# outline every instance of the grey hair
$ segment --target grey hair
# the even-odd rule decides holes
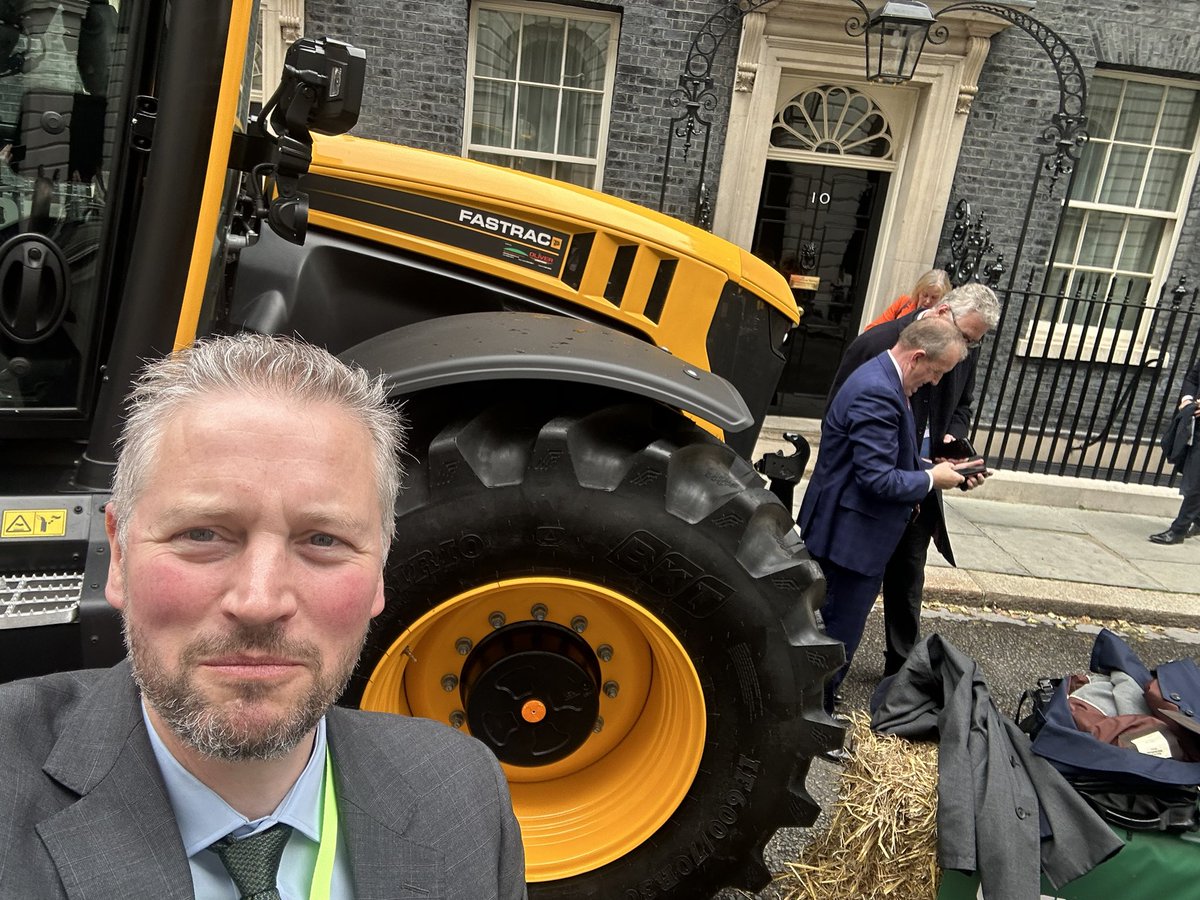
[[[964,359],[968,352],[967,344],[958,328],[945,317],[927,317],[912,322],[902,330],[897,340],[896,347],[902,350],[922,350],[930,360],[941,361],[954,356],[956,364]]]
[[[939,301],[948,305],[956,318],[973,313],[981,317],[989,331],[997,325],[1000,315],[1000,303],[992,289],[985,285],[975,282],[969,282],[951,291]]]
[[[359,367],[347,365],[322,348],[284,337],[245,333],[202,340],[147,365],[135,381],[127,401],[128,411],[118,444],[121,450],[114,477],[112,500],[118,512],[118,540],[122,548],[126,542],[130,513],[157,458],[157,449],[168,426],[183,408],[208,396],[238,394],[335,405],[366,427],[372,442],[374,472],[382,517],[384,551],[389,547],[395,531],[394,508],[402,473],[399,457],[403,449],[404,425],[399,409],[389,403],[382,378],[371,376]]]

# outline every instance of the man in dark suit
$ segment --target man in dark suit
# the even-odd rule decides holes
[[[935,384],[922,385],[912,397],[913,419],[923,458],[942,459],[938,449],[944,442],[968,438],[980,341],[998,323],[1000,308],[992,289],[973,282],[955,289],[932,307],[874,327],[859,335],[846,351],[831,388],[829,403],[852,372],[892,344],[906,326],[919,318],[943,318],[956,324],[969,348],[968,356]],[[946,526],[941,494],[933,490],[920,504],[919,514],[909,523],[886,565],[883,582],[886,649],[884,675],[895,674],[903,664],[920,635],[920,616],[928,549],[931,538],[949,564],[956,564]]]
[[[1180,491],[1183,497],[1178,515],[1167,530],[1148,536],[1151,542],[1169,545],[1178,544],[1200,532],[1200,451],[1196,450],[1200,442],[1193,426],[1190,444],[1179,467],[1182,472]],[[1190,411],[1196,426],[1200,426],[1200,358],[1191,365],[1184,378],[1178,407],[1179,415]]]
[[[933,465],[921,460],[909,398],[923,384],[936,383],[966,357],[966,342],[953,323],[940,317],[910,323],[892,346],[852,373],[834,399],[825,418],[816,463],[801,505],[799,520],[805,544],[825,575],[828,594],[821,612],[826,633],[846,644],[846,662],[826,685],[825,706],[832,713],[837,690],[851,662],[882,581],[885,565],[919,503],[932,491],[960,485],[965,480],[948,461]]]
[[[482,744],[448,727],[418,719],[331,708],[354,669],[370,620],[384,605],[383,566],[394,528],[401,427],[381,383],[315,347],[271,337],[244,335],[200,342],[150,366],[134,389],[106,521],[111,557],[106,596],[123,617],[129,659],[113,669],[52,675],[0,687],[0,751],[6,774],[0,785],[0,896],[80,900],[123,897],[191,898],[370,896],[517,900],[526,896],[521,838],[500,765]]]

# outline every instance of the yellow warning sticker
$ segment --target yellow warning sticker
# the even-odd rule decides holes
[[[18,509],[4,510],[0,524],[0,539],[15,538],[30,538],[66,536],[67,509]]]

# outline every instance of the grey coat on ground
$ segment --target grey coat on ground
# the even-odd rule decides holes
[[[0,686],[0,752],[4,774],[0,781],[0,897],[84,900],[191,900],[193,893],[188,861],[145,726],[128,662],[110,669],[65,673]],[[340,824],[358,900],[420,898],[517,900],[526,897],[521,839],[500,767],[483,745],[436,722],[333,708],[328,715],[328,737],[334,767]]]
[[[939,742],[938,855],[942,868],[979,873],[985,900],[1037,900],[1041,896],[1038,864],[1055,888],[1082,875],[1118,851],[1124,844],[1048,761],[1031,753],[1028,737],[998,711],[975,661],[934,633],[919,642],[898,674],[880,684],[873,701],[872,728],[877,732]]]

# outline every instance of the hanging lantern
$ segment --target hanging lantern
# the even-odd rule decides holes
[[[928,6],[918,0],[888,0],[869,16],[865,29],[866,41],[866,74],[869,81],[887,83],[900,83],[912,79],[929,31],[935,19]]]

